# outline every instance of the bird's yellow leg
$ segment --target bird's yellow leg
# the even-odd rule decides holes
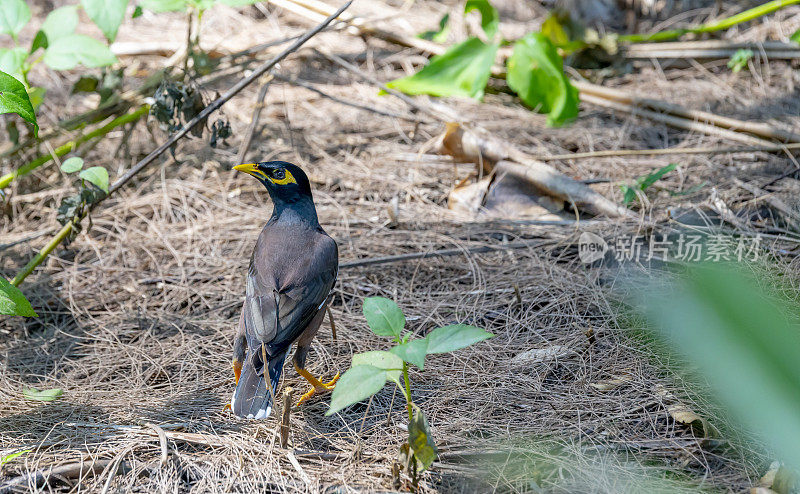
[[[235,382],[237,386],[241,375],[242,366],[242,362],[235,360],[232,363],[233,373],[234,371]],[[223,412],[231,408],[231,403],[227,403],[223,409]]]
[[[332,391],[335,387],[335,384],[338,380],[340,376],[339,373],[328,383],[323,383],[306,370],[300,368],[295,364],[294,366],[295,370],[311,384],[312,388],[300,398],[297,404],[299,405],[310,399],[318,393],[324,393]]]

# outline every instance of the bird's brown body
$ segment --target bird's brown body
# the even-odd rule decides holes
[[[304,370],[306,355],[323,319],[337,275],[338,265],[338,251],[335,241],[327,235],[318,222],[307,179],[296,166],[281,162],[284,167],[289,177],[297,181],[278,185],[278,193],[268,188],[275,204],[273,214],[259,236],[252,255],[246,280],[245,299],[234,345],[234,368],[237,372],[237,387],[232,399],[232,408],[236,415],[248,418],[264,418],[269,415],[286,355],[293,343],[297,343],[293,365],[315,388],[326,388]],[[298,184],[298,193],[287,194],[281,187],[291,187]],[[265,366],[268,370],[269,379],[265,379]]]

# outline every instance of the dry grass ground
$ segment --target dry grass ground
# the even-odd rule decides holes
[[[347,369],[352,353],[383,348],[386,343],[369,332],[360,310],[364,296],[392,297],[406,312],[410,329],[419,334],[455,320],[486,328],[497,336],[471,349],[431,358],[424,371],[413,374],[413,399],[426,410],[440,448],[440,459],[422,481],[423,492],[526,491],[539,482],[551,491],[590,492],[697,489],[740,492],[756,484],[770,458],[729,430],[712,441],[671,417],[667,408],[680,400],[721,428],[720,412],[705,400],[706,392],[667,357],[654,352],[639,320],[626,316],[613,299],[606,274],[577,261],[576,239],[584,227],[457,217],[445,207],[449,190],[474,169],[417,153],[442,130],[440,123],[419,123],[406,106],[306,49],[279,69],[333,96],[410,117],[403,120],[345,106],[304,88],[273,81],[250,157],[294,161],[310,174],[322,224],[339,244],[341,261],[450,248],[464,249],[462,254],[341,270],[333,306],[339,339],[322,329],[309,358],[311,372],[328,376]],[[250,250],[271,209],[267,195],[255,181],[229,172],[252,112],[257,87],[251,87],[223,108],[235,135],[215,151],[200,139],[185,142],[94,213],[90,230],[56,253],[23,286],[41,318],[0,320],[0,450],[34,449],[0,470],[0,478],[92,459],[113,460],[104,472],[52,487],[63,492],[368,492],[392,489],[391,462],[403,437],[405,407],[389,387],[367,402],[326,418],[326,399],[317,399],[291,414],[291,447],[279,447],[276,416],[260,423],[238,420],[222,409],[233,389],[230,356]],[[796,129],[800,122],[797,68],[786,62],[755,63],[738,75],[714,61],[675,69],[648,61],[604,84],[695,108]],[[554,130],[506,94],[489,94],[483,102],[445,101],[461,115],[531,154],[684,146],[728,146],[732,143],[584,104],[577,123]],[[669,207],[704,205],[714,190],[730,208],[759,210],[762,204],[733,182],[733,176],[765,183],[797,165],[788,156],[761,152],[660,158],[609,158],[552,163],[562,172],[577,179],[609,179],[596,190],[620,202],[618,185],[676,160],[681,170],[664,180],[645,212],[661,219]],[[205,16],[203,45],[231,51],[301,32],[310,25],[299,17],[272,9],[218,7]],[[10,218],[0,219],[0,239],[10,242],[54,226],[57,204],[74,186],[52,165],[12,187]],[[412,51],[339,33],[326,33],[311,41],[355,62],[381,80],[389,80],[424,60]],[[126,149],[119,131],[86,152],[86,161],[107,165],[116,176],[166,137],[152,122],[133,129]],[[411,34],[430,28],[443,12],[460,8],[458,3],[422,1],[411,7],[357,1],[353,12],[378,17],[398,12],[388,26]],[[49,90],[43,116],[56,120],[92,107],[92,98],[67,94],[77,75],[38,71],[31,77]],[[146,15],[122,26],[121,41],[183,40],[185,25],[182,15]],[[738,40],[784,39],[800,25],[800,8],[791,8],[727,35]],[[498,1],[506,37],[519,35],[539,25],[545,10],[539,3]],[[43,237],[3,250],[0,271],[11,276],[47,239]],[[63,397],[49,404],[25,401],[22,387],[63,388]],[[636,223],[604,221],[587,228],[608,235],[637,231]],[[470,247],[526,241],[527,247],[472,255]],[[716,2],[703,2],[679,22],[705,19],[717,9]],[[531,349],[558,349],[556,357],[520,362],[514,358]],[[144,74],[164,61],[160,57],[125,58]],[[304,391],[304,381],[288,368],[282,385]],[[160,463],[159,428],[166,432],[167,462]],[[797,191],[791,176],[775,183],[776,191]],[[206,89],[210,95],[237,80],[234,75]],[[392,222],[387,205],[397,198],[399,216]],[[787,273],[792,271],[791,250],[783,250]],[[687,197],[667,194],[702,185]],[[755,225],[769,233],[773,223]]]

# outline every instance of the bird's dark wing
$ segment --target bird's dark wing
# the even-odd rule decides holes
[[[277,391],[283,361],[289,348],[323,307],[335,283],[338,271],[338,251],[335,243],[328,235],[318,237],[310,249],[306,247],[304,258],[275,269],[259,269],[265,266],[274,266],[261,257],[266,255],[266,251],[258,249],[254,251],[247,277],[246,294],[243,310],[243,318],[247,350],[241,378],[233,397],[233,410],[238,416],[262,418],[269,414],[272,398],[264,376],[264,356],[266,356],[273,393]]]

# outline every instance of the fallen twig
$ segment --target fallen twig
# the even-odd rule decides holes
[[[318,33],[350,6],[353,0],[350,0],[319,24],[297,40],[279,54],[256,69],[248,76],[238,82],[221,96],[212,102],[166,141],[140,161],[110,186],[108,195],[103,199],[91,205],[89,212],[95,208],[104,200],[123,186],[137,174],[178,141],[197,125],[207,119],[209,115],[217,110],[239,92],[268,71],[287,56],[295,51],[312,37]],[[48,245],[33,258],[15,277],[11,282],[17,287],[47,256],[58,245],[70,234],[75,226],[75,220],[70,220],[59,232]]]
[[[21,475],[12,479],[0,486],[0,494],[9,494],[18,490],[23,490],[32,486],[39,487],[61,479],[73,479],[96,475],[101,472],[115,460],[105,459],[103,460],[95,460],[91,462],[78,462],[56,467],[52,467]],[[116,469],[129,470],[131,467],[124,462],[120,462]]]

